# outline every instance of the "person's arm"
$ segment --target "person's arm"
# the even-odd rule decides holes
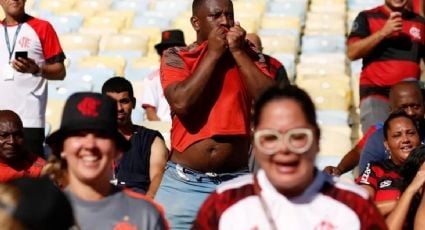
[[[360,155],[359,166],[359,171],[362,172],[366,169],[367,164],[371,162],[377,162],[382,161],[388,159],[389,155],[385,152],[384,141],[383,129],[381,128],[377,130],[372,134],[370,136],[366,142],[362,151]]]
[[[16,70],[23,73],[29,73],[37,75],[39,75],[49,80],[62,80],[65,78],[66,72],[63,62],[56,62],[51,64],[47,64],[47,63],[41,66],[38,66],[33,59],[29,58],[28,59],[22,58],[17,58],[19,59],[15,59],[12,63],[12,67]]]
[[[172,111],[181,118],[183,118],[198,108],[196,103],[203,97],[203,93],[205,93],[209,82],[215,69],[217,64],[227,48],[227,43],[225,39],[226,28],[222,27],[216,27],[210,32],[208,40],[208,46],[205,57],[200,62],[193,73],[189,77],[182,81],[174,83],[172,83],[165,88],[164,93]],[[165,52],[165,58],[167,58],[167,52]]]
[[[332,175],[339,176],[353,169],[358,163],[360,158],[361,148],[359,145],[357,145],[346,154],[344,156],[336,167],[332,166],[328,166],[324,168],[324,171]]]
[[[146,194],[148,196],[153,198],[155,195],[158,189],[162,179],[165,168],[166,163],[168,159],[168,150],[166,147],[164,140],[159,137],[156,137],[153,142],[151,148],[151,152],[149,165],[150,185]]]
[[[348,43],[347,51],[347,55],[350,60],[356,60],[364,57],[368,55],[381,41],[390,36],[395,32],[398,32],[402,30],[402,21],[400,12],[391,12],[391,13],[383,28],[372,34],[366,37],[357,40],[353,42]],[[365,26],[364,20],[367,19],[361,19],[357,18],[353,26],[362,27],[360,26]]]
[[[425,180],[425,170],[423,165],[416,175],[413,180],[402,194],[399,200],[394,208],[391,212],[386,219],[387,224],[390,228],[388,229],[401,230],[405,222],[410,206],[412,200],[414,196],[424,184]]]
[[[147,120],[152,121],[160,121],[160,119],[157,114],[156,112],[156,108],[154,107],[149,106],[145,106],[144,108],[146,113]]]
[[[274,80],[262,72],[252,60],[247,53],[245,49],[245,37],[246,33],[244,29],[237,23],[234,27],[230,28],[230,29],[226,36],[230,52],[235,60],[239,69],[242,73],[244,83],[249,93],[253,98],[257,98],[264,90],[275,84]]]
[[[385,216],[393,210],[397,202],[396,200],[389,200],[387,201],[375,201],[375,204],[378,209],[383,216]],[[368,193],[371,198],[373,199],[375,196],[375,189],[371,186],[362,184],[361,187],[365,189]]]
[[[421,200],[419,204],[418,208],[415,215],[414,224],[414,229],[416,230],[420,230],[425,229],[425,200],[424,196],[425,192],[423,190]]]

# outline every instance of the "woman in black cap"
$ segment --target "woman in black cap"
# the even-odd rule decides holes
[[[124,152],[129,149],[130,144],[117,130],[117,113],[116,102],[107,96],[97,93],[82,92],[71,95],[65,103],[60,129],[50,135],[45,141],[55,150],[53,152],[60,156],[66,162],[69,184],[65,191],[74,209],[77,221],[81,228],[93,230],[99,229],[118,229],[125,226],[129,229],[167,229],[167,224],[160,211],[154,203],[143,196],[119,189],[110,183],[113,173],[112,163]]]

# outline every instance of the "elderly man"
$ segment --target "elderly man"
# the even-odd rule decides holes
[[[188,229],[192,222],[200,205],[208,194],[214,190],[217,184],[248,172],[247,164],[250,141],[250,115],[252,100],[258,96],[265,89],[274,84],[264,60],[264,56],[254,51],[245,39],[245,31],[234,19],[233,5],[231,0],[193,0],[191,23],[197,35],[197,41],[187,47],[173,47],[164,52],[161,63],[161,81],[166,98],[170,105],[172,116],[171,143],[171,159],[167,165],[163,180],[158,191],[156,198],[163,206],[173,229]]]
[[[25,149],[23,145],[24,140],[23,125],[21,119],[15,112],[8,110],[0,110],[0,182],[5,182],[17,178],[25,176],[36,177],[40,176],[42,168],[46,162],[43,159]]]

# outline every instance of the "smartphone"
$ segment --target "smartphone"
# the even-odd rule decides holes
[[[15,54],[15,59],[21,58],[26,59],[28,59],[28,52],[26,51],[16,51]]]

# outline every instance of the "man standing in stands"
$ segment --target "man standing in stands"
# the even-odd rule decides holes
[[[57,35],[53,28],[48,22],[33,17],[25,13],[25,6],[26,0],[0,0],[0,3],[6,15],[0,26],[0,108],[13,110],[19,115],[23,122],[25,141],[25,146],[28,150],[41,156],[43,155],[44,130],[45,122],[45,115],[47,100],[47,80],[63,80],[66,74],[64,64],[65,56],[60,45]]]
[[[390,87],[395,84],[403,80],[410,79],[419,79],[420,75],[420,68],[419,63],[424,54],[423,52],[425,37],[425,19],[418,15],[405,9],[409,0],[386,0],[385,4],[372,9],[360,12],[353,24],[351,32],[348,39],[348,46],[347,55],[352,60],[363,58],[363,66],[360,78],[360,114],[363,133],[373,124],[384,121],[389,114],[388,97]]]
[[[166,215],[173,229],[189,229],[201,204],[208,195],[222,182],[248,172],[248,154],[250,143],[250,115],[252,100],[257,97],[267,88],[274,84],[274,80],[270,75],[263,56],[250,48],[245,38],[246,32],[239,24],[234,22],[233,5],[231,0],[193,0],[191,23],[197,35],[197,41],[187,47],[182,48],[176,47],[166,50],[163,55],[161,63],[161,81],[165,95],[170,105],[172,116],[171,143],[171,159],[167,164],[165,173],[156,198],[165,208]]]
[[[36,177],[40,176],[42,168],[46,162],[43,159],[25,149],[23,145],[24,139],[23,127],[22,122],[18,115],[12,111],[8,110],[0,110],[0,182],[6,182],[21,177]]]
[[[125,138],[131,142],[131,148],[127,151],[116,161],[115,172],[118,186],[126,187],[130,188],[134,191],[142,193],[152,198],[154,197],[163,176],[165,165],[168,159],[168,152],[162,135],[157,131],[133,124],[131,118],[132,111],[136,103],[136,99],[133,94],[133,89],[131,83],[122,77],[114,77],[107,80],[102,87],[102,94],[110,96],[116,101],[118,114],[117,113],[118,130]]]
[[[145,110],[147,119],[150,121],[171,121],[170,108],[168,103],[164,95],[160,80],[160,71],[161,70],[157,69],[148,76],[144,81],[144,87],[142,101],[142,106]],[[162,31],[161,42],[155,45],[155,49],[160,57],[162,56],[164,50],[174,46],[186,46],[183,31],[177,29],[173,30]]]

